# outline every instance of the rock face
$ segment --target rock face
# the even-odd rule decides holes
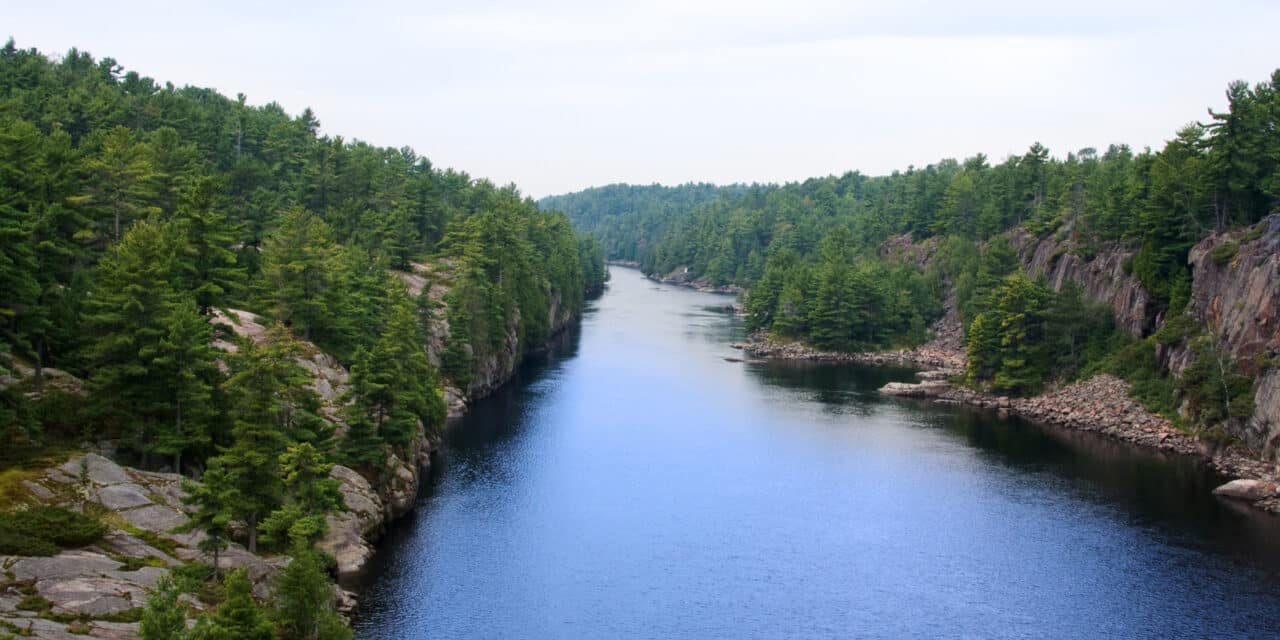
[[[1188,311],[1235,359],[1242,372],[1255,376],[1255,410],[1240,436],[1251,446],[1274,458],[1280,445],[1280,214],[1274,214],[1252,227],[1223,234],[1215,234],[1196,245],[1188,255],[1193,271],[1193,286]],[[1182,345],[1171,350],[1167,357],[1170,369],[1178,373],[1190,363],[1192,356],[1189,348]]]
[[[326,418],[342,427],[345,423],[341,413],[342,406],[341,398],[348,389],[349,372],[334,358],[309,342],[298,339],[303,352],[297,359],[298,364],[309,371],[312,376],[311,387],[322,400],[321,411]],[[229,309],[225,311],[215,309],[211,314],[211,323],[230,328],[237,336],[251,341],[258,346],[267,342],[266,320],[248,311]],[[238,349],[235,343],[225,341],[217,341],[214,346],[229,353],[235,353]]]
[[[1113,247],[1103,251],[1088,260],[1074,253],[1071,244],[1051,238],[1038,239],[1023,229],[1019,228],[1009,233],[1009,240],[1017,251],[1023,267],[1032,278],[1044,277],[1053,291],[1060,291],[1066,283],[1073,282],[1081,287],[1086,298],[1095,302],[1108,304],[1112,309],[1117,325],[1138,336],[1149,334],[1155,320],[1150,298],[1145,289],[1135,277],[1125,272],[1124,263],[1133,253]]]

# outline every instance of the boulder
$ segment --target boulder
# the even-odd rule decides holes
[[[152,500],[143,488],[135,484],[126,483],[107,486],[98,490],[97,494],[98,502],[108,509],[115,510],[125,510],[152,504]]]
[[[1251,501],[1257,501],[1274,497],[1280,492],[1280,486],[1273,482],[1251,479],[1236,479],[1218,487],[1212,492],[1216,495]]]
[[[152,504],[148,506],[121,512],[121,516],[133,526],[143,530],[164,534],[168,534],[174,529],[188,522],[188,517],[176,509],[166,506]]]
[[[129,482],[129,477],[121,466],[110,460],[96,453],[90,453],[80,457],[74,457],[59,467],[62,472],[76,479],[84,477],[96,485],[111,485]]]

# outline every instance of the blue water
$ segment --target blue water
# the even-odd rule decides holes
[[[368,639],[465,638],[1243,638],[1280,637],[1280,530],[1276,519],[1215,499],[1208,493],[1217,480],[1191,461],[1163,456],[1087,435],[1049,429],[987,413],[879,397],[875,390],[887,381],[912,379],[909,371],[848,366],[729,362],[741,326],[720,310],[728,298],[653,284],[632,270],[613,268],[611,287],[560,345],[452,427],[417,511],[389,532],[365,582],[356,636]]]

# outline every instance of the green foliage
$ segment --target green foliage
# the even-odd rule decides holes
[[[1140,340],[1125,334],[1117,333],[1111,338],[1112,344],[1106,357],[1091,364],[1084,370],[1084,375],[1107,372],[1117,376],[1130,383],[1130,395],[1144,405],[1147,409],[1164,417],[1177,424],[1181,424],[1182,420],[1178,413],[1177,382],[1161,366],[1156,357],[1156,341],[1154,337]]]
[[[189,636],[190,640],[273,640],[274,630],[264,610],[256,603],[251,594],[252,584],[242,569],[229,573],[224,581],[225,599],[213,614],[202,615],[197,621]]]
[[[1197,427],[1209,428],[1227,421],[1244,419],[1252,414],[1254,406],[1253,378],[1240,374],[1237,362],[1208,335],[1194,339],[1190,344],[1196,359],[1185,368],[1178,386],[1188,405],[1188,411]]]
[[[221,459],[213,458],[200,483],[183,481],[184,504],[193,507],[189,521],[177,530],[181,532],[201,530],[207,535],[199,546],[200,550],[213,556],[213,570],[218,571],[219,553],[228,546],[230,524],[234,517],[239,498],[232,480]]]
[[[185,613],[185,605],[179,601],[180,590],[175,582],[169,575],[162,577],[148,593],[139,626],[139,637],[143,640],[182,640],[186,634]]]
[[[288,639],[307,640],[349,640],[353,636],[334,609],[334,587],[317,553],[308,547],[301,546],[294,549],[291,561],[281,574],[277,583],[277,604],[273,616],[281,637]]]
[[[64,548],[79,547],[94,543],[106,533],[106,526],[91,517],[56,506],[38,505],[23,509],[0,513],[0,553],[16,555],[30,555],[43,556],[56,554],[59,547]]]
[[[1209,256],[1210,260],[1216,265],[1221,266],[1227,265],[1235,258],[1239,251],[1239,245],[1233,242],[1225,242],[1216,246],[1210,251]]]

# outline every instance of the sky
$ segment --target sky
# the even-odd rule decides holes
[[[46,0],[0,5],[0,36],[57,56],[73,46],[163,82],[212,87],[230,96],[244,92],[253,105],[276,101],[292,114],[311,106],[326,133],[386,146],[410,146],[433,161],[541,197],[610,183],[781,182],[857,170],[873,175],[982,152],[997,161],[1042,141],[1054,154],[1117,143],[1158,148],[1182,126],[1226,105],[1223,93],[1229,80],[1263,81],[1280,65],[1280,3],[1273,0],[1161,1],[1076,0],[1069,2],[982,0],[967,2],[823,0],[656,0],[628,3],[582,0],[549,3],[496,0],[323,2],[67,2]]]

